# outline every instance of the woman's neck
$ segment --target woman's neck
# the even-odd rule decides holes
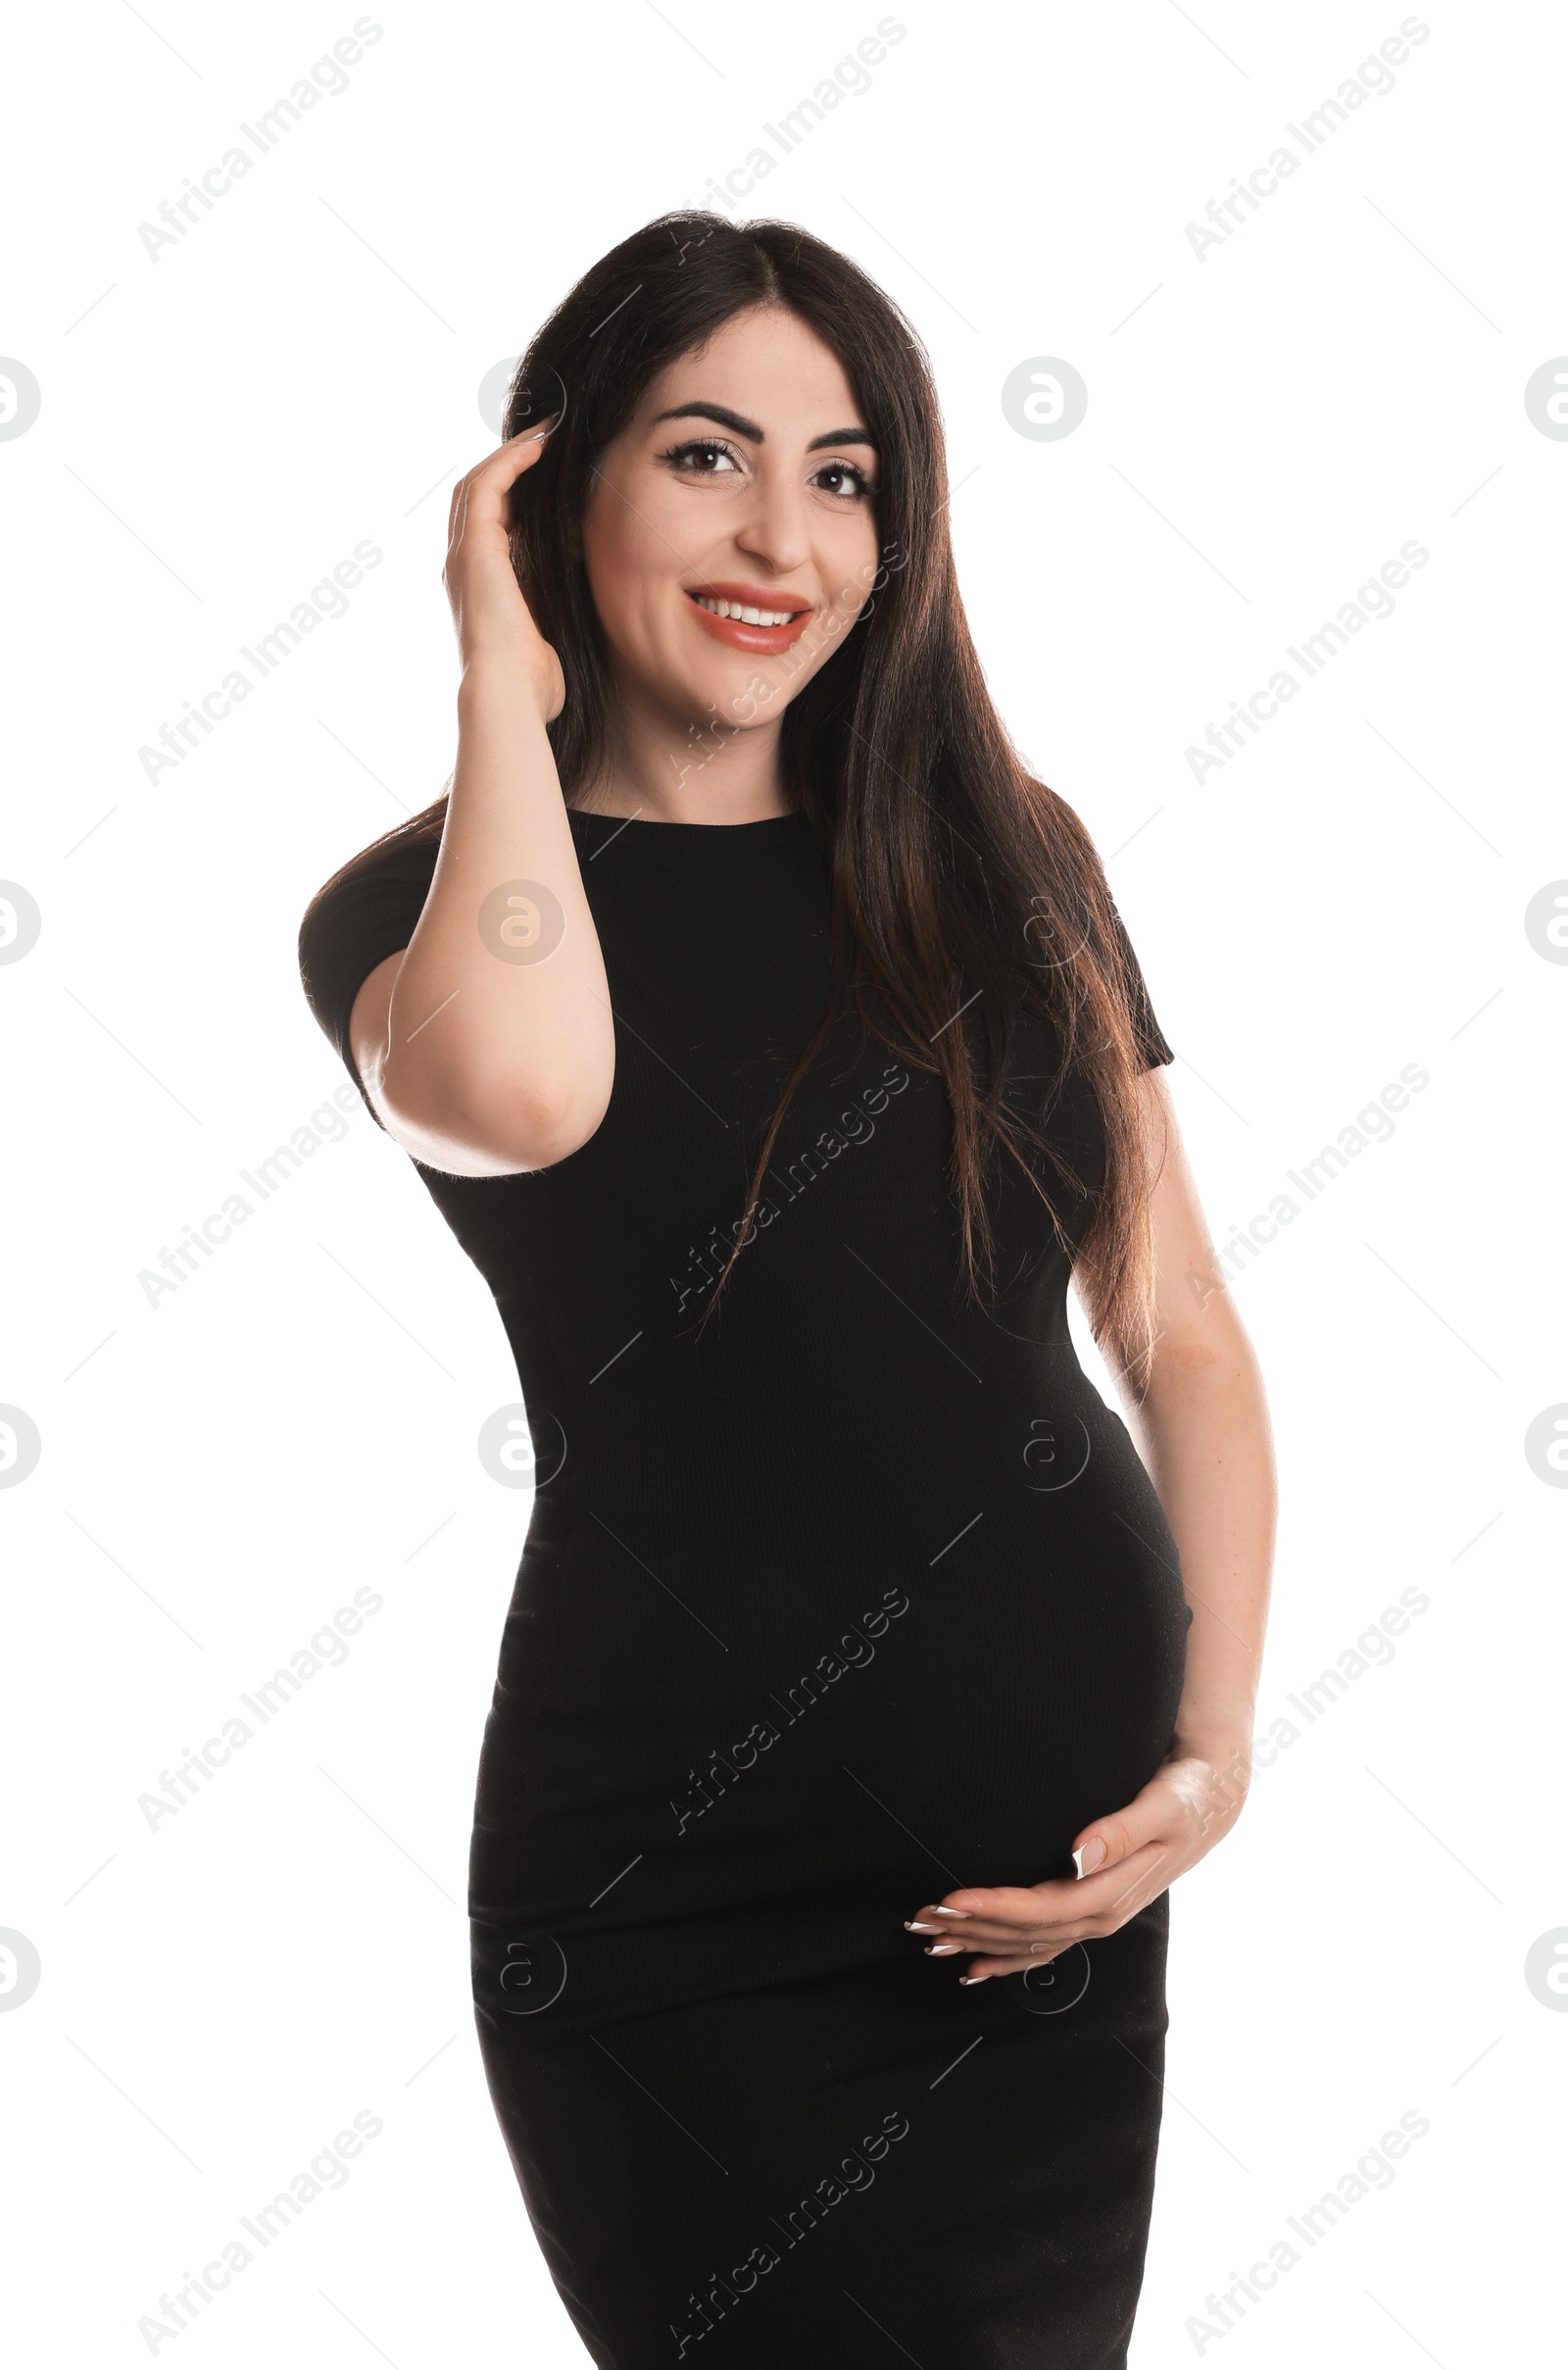
[[[668,822],[726,823],[761,820],[788,813],[791,804],[783,790],[780,762],[781,716],[737,726],[710,717],[699,723],[650,712],[628,700],[614,719],[603,769],[572,803],[596,813]]]

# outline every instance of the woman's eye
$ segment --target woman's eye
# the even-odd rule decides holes
[[[734,457],[729,447],[720,443],[704,441],[690,443],[673,449],[665,458],[676,468],[688,473],[701,474],[727,473],[735,469]]]
[[[873,490],[870,481],[861,470],[850,464],[833,463],[824,466],[816,474],[814,481],[832,496],[842,499],[859,499],[869,496]]]

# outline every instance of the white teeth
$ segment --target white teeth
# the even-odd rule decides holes
[[[721,617],[731,617],[753,625],[779,626],[790,622],[796,613],[789,611],[774,612],[745,605],[720,597],[694,595],[699,606]]]

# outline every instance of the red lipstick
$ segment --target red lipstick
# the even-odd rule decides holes
[[[774,653],[787,650],[802,636],[813,614],[813,607],[799,596],[737,581],[710,581],[683,588],[698,622],[714,638],[740,650],[755,653]],[[787,623],[775,625],[755,624],[733,615],[724,617],[701,604],[706,600],[726,602],[732,610],[746,608],[776,616],[789,612]]]

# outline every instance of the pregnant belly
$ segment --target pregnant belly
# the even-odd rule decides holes
[[[1086,1397],[1032,1459],[999,1423],[980,1454],[909,1477],[915,1506],[906,1536],[948,1538],[937,1554],[889,1553],[887,1532],[868,1532],[859,1553],[823,1539],[812,1554],[662,1555],[656,1570],[582,1508],[551,1513],[531,1531],[508,1626],[480,1767],[473,1866],[475,1911],[594,1928],[655,1901],[659,1919],[735,1917],[817,1894],[884,1899],[965,1883],[1028,1883],[1070,1872],[1070,1840],[1088,1819],[1122,1806],[1152,1775],[1170,1744],[1183,1677],[1187,1617],[1173,1540],[1125,1428],[1085,1386]],[[978,1513],[959,1528],[965,1491]]]

